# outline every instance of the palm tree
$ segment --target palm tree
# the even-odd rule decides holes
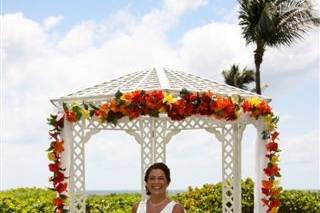
[[[246,68],[246,67],[241,70],[243,71],[240,71],[239,65],[237,65],[233,64],[230,68],[229,70],[223,70],[222,73],[224,77],[225,83],[229,85],[237,87],[243,89],[248,90],[248,88],[247,84],[248,84],[255,81],[255,72],[252,70]]]
[[[282,45],[290,46],[295,41],[298,39],[302,39],[304,34],[314,26],[319,26],[320,22],[320,18],[316,15],[314,7],[309,0],[238,0],[240,4],[239,23],[242,29],[242,34],[245,39],[247,44],[255,43],[256,47],[254,51],[254,56],[256,72],[256,92],[261,95],[260,76],[260,66],[263,60],[263,56],[267,46],[274,47],[278,47]]]

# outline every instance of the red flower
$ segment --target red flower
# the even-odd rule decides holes
[[[190,116],[192,113],[192,105],[187,106],[186,103],[186,101],[182,99],[180,99],[171,105],[171,108],[168,109],[168,116],[173,120],[181,120],[188,116]]]
[[[279,168],[275,165],[273,165],[264,169],[265,174],[269,176],[277,176],[279,174],[280,168]]]
[[[55,197],[57,198],[54,198],[53,203],[55,206],[60,206],[64,204],[64,200],[59,197]]]
[[[269,206],[269,208],[270,210],[275,207],[279,207],[281,203],[280,200],[272,200]]]
[[[52,172],[57,172],[59,169],[59,164],[57,163],[52,164],[54,163],[52,163],[47,166],[49,166],[49,170]]]
[[[105,103],[105,104],[100,105],[99,109],[96,110],[95,113],[96,116],[102,118],[102,119],[105,118],[109,110],[109,104]]]
[[[164,96],[162,91],[153,91],[151,92],[147,92],[145,95],[146,106],[151,110],[153,110],[158,111],[163,105],[163,100]]]
[[[271,112],[271,107],[264,101],[261,102],[261,103],[257,105],[257,108],[261,115],[267,114]]]
[[[277,151],[278,149],[278,144],[275,142],[270,142],[265,145],[267,150],[267,151],[271,152],[272,151]]]
[[[58,183],[55,187],[55,188],[58,193],[62,193],[62,192],[66,191],[67,187],[67,183]]]
[[[54,185],[56,185],[58,183],[63,181],[64,179],[64,174],[61,172],[57,172],[55,175],[54,181]]]
[[[67,120],[70,122],[76,122],[77,121],[76,114],[75,112],[71,111],[67,111],[66,114]]]
[[[212,111],[210,106],[211,102],[211,98],[208,94],[204,93],[202,93],[200,97],[200,104],[198,108],[197,112],[202,115],[208,115],[212,114]]]
[[[266,196],[270,195],[270,190],[265,188],[261,188],[262,193],[266,195]]]
[[[144,105],[145,104],[144,95],[142,91],[139,90],[137,91],[132,92],[131,100],[133,104],[140,106]]]
[[[264,198],[262,199],[261,200],[264,206],[269,206],[269,200]]]
[[[252,109],[253,108],[249,101],[245,100],[247,101],[245,101],[242,103],[242,107],[244,112],[250,112]]]
[[[273,141],[278,137],[279,133],[276,131],[274,131],[271,136],[271,140]]]

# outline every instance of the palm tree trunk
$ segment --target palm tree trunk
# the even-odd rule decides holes
[[[256,93],[260,95],[261,94],[261,90],[260,73],[260,66],[263,60],[263,56],[264,52],[265,51],[263,42],[259,41],[257,41],[257,47],[255,51],[254,50],[254,55],[256,71],[256,80],[255,78],[256,86]]]

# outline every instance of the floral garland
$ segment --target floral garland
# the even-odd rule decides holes
[[[62,167],[61,159],[61,155],[64,150],[64,142],[61,136],[61,132],[64,126],[64,114],[57,115],[52,115],[47,119],[49,124],[54,128],[49,131],[51,143],[49,149],[47,149],[48,154],[47,157],[52,162],[48,165],[49,169],[53,174],[48,180],[53,183],[53,188],[50,189],[57,192],[57,196],[54,198],[53,203],[55,207],[54,212],[57,213],[63,213],[68,211],[64,208],[67,197],[65,194],[67,189],[67,184],[64,180],[68,177],[65,177],[63,171],[66,171]]]
[[[49,124],[54,127],[49,132],[52,141],[48,150],[48,159],[52,161],[49,165],[49,170],[54,173],[50,180],[54,184],[52,190],[56,191],[57,195],[53,202],[55,206],[55,212],[66,212],[65,205],[67,197],[65,194],[67,189],[67,185],[61,163],[61,155],[64,150],[63,145],[63,141],[60,134],[63,128],[64,119],[72,123],[79,121],[81,119],[96,119],[100,122],[110,122],[116,125],[118,120],[124,117],[129,117],[129,119],[135,119],[142,115],[148,115],[154,117],[158,117],[160,113],[165,113],[173,120],[182,120],[193,115],[202,115],[209,116],[215,119],[231,121],[236,119],[242,115],[246,114],[255,119],[261,118],[265,126],[266,130],[263,132],[262,139],[269,141],[266,145],[268,164],[264,171],[268,179],[262,180],[262,193],[266,196],[261,200],[267,208],[267,213],[273,213],[277,212],[280,205],[279,195],[282,189],[279,185],[280,169],[278,165],[279,161],[279,151],[277,141],[278,137],[277,126],[278,118],[272,113],[271,108],[267,102],[256,97],[248,99],[244,99],[239,96],[226,97],[215,94],[211,92],[193,92],[183,89],[177,97],[166,91],[145,91],[141,90],[124,93],[118,91],[112,99],[98,106],[91,104],[84,103],[80,104],[63,104],[64,111],[58,115],[52,115],[48,118]]]

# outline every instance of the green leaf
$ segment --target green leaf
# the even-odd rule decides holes
[[[64,102],[63,103],[63,108],[65,112],[68,111],[69,111],[67,104]]]
[[[118,99],[120,99],[123,94],[119,89],[115,94],[115,98]]]
[[[100,109],[91,103],[89,103],[89,105],[92,109],[96,110]]]
[[[190,93],[190,91],[189,91],[185,88],[184,88],[180,91],[180,95],[183,96],[184,96]]]

